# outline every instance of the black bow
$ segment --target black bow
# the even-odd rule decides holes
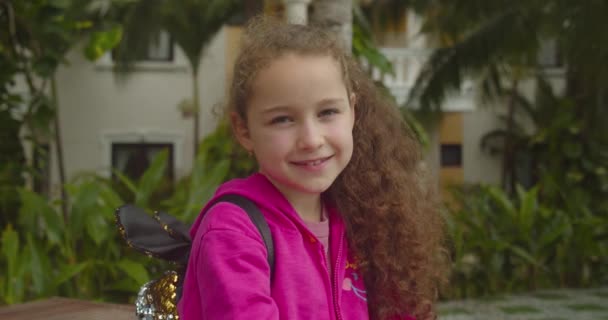
[[[184,265],[187,263],[191,246],[191,239],[189,235],[189,227],[185,224],[167,213],[163,212],[156,212],[154,216],[150,215],[140,208],[134,205],[128,204],[115,209],[116,222],[123,238],[129,246],[150,256],[177,263]]]

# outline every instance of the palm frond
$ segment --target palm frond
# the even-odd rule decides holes
[[[139,0],[132,3],[125,3],[118,11],[120,20],[124,21],[124,29],[123,40],[115,53],[115,59],[123,69],[128,68],[139,58],[145,55],[150,46],[157,43],[159,31],[167,32],[187,57],[194,71],[198,70],[199,63],[205,48],[231,15],[236,13],[240,7],[240,2],[235,0]]]
[[[113,58],[118,71],[128,71],[138,59],[146,55],[150,46],[158,41],[158,35],[162,28],[162,16],[159,9],[166,0],[147,0],[143,1],[129,2],[115,9],[116,19],[123,22],[123,35],[120,43],[113,53]]]
[[[162,26],[173,38],[178,46],[182,49],[190,62],[193,69],[197,70],[199,62],[206,46],[211,42],[212,38],[229,18],[240,8],[240,2],[233,0],[182,0],[166,2],[162,12]]]
[[[418,106],[423,109],[438,110],[449,93],[459,91],[464,78],[468,76],[475,76],[485,71],[489,74],[500,68],[502,64],[517,63],[523,63],[528,62],[538,46],[538,25],[536,21],[537,13],[523,12],[515,8],[504,10],[469,34],[461,41],[450,47],[435,50],[419,75],[408,99],[408,104]],[[522,34],[528,35],[522,39]]]

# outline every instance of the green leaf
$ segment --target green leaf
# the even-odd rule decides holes
[[[542,267],[541,263],[538,261],[524,249],[518,246],[514,245],[509,245],[507,248],[517,256],[529,263],[538,267]]]
[[[69,7],[71,3],[71,0],[50,0],[48,1],[49,5],[59,9],[65,9]]]
[[[49,283],[48,270],[49,265],[48,260],[49,259],[48,255],[42,253],[42,251],[37,243],[34,241],[32,236],[29,233],[27,236],[27,245],[29,249],[30,257],[29,261],[30,263],[30,269],[32,280],[32,284],[34,291],[37,295],[42,295],[46,292],[48,292],[50,288],[48,287]]]
[[[60,267],[59,275],[55,278],[54,282],[54,286],[58,286],[66,282],[75,276],[79,274],[88,266],[88,262],[83,262],[76,264],[65,264]]]
[[[546,248],[548,247],[561,237],[565,236],[567,231],[569,227],[569,223],[567,217],[561,212],[557,211],[552,218],[543,229],[543,231],[538,241],[538,245],[541,250],[552,251],[550,248]]]
[[[100,205],[104,207],[109,212],[113,212],[117,208],[124,203],[120,196],[113,190],[109,186],[105,185],[105,186],[101,188],[99,196],[101,201]]]
[[[2,236],[2,253],[4,256],[7,263],[7,268],[9,279],[15,276],[18,269],[19,238],[17,232],[13,230],[11,225],[7,225],[9,226],[3,231]]]
[[[228,173],[230,166],[230,160],[223,160],[219,162],[214,166],[205,171],[207,159],[206,154],[198,154],[190,183],[190,190],[183,218],[186,221],[192,221],[204,203],[210,199],[217,186],[224,180]]]
[[[102,212],[91,212],[87,218],[85,226],[88,234],[97,246],[102,246],[103,242],[109,239],[111,233],[109,229],[109,225],[104,217]]]
[[[95,208],[97,200],[97,185],[90,182],[81,183],[72,185],[65,185],[72,200],[72,208],[70,216],[70,222],[68,226],[71,235],[75,236],[82,233],[82,231],[87,223],[87,221],[91,215],[97,215]]]
[[[511,201],[504,192],[500,189],[495,187],[490,187],[488,192],[491,197],[499,206],[502,210],[501,212],[510,216],[515,219],[516,217],[516,211]]]
[[[517,185],[517,193],[521,202],[519,212],[519,219],[520,229],[525,235],[530,233],[535,219],[538,207],[537,202],[537,194],[538,189],[534,188],[527,192],[519,185]]]
[[[121,26],[115,26],[110,29],[105,31],[94,32],[90,37],[88,42],[84,49],[84,53],[88,60],[94,61],[100,58],[104,54],[109,51],[113,49],[119,44],[122,39],[123,30]]]
[[[150,197],[155,190],[159,187],[164,178],[167,166],[168,152],[167,150],[163,150],[156,155],[152,161],[149,168],[144,172],[137,185],[138,188],[135,199],[135,204],[142,207],[146,207]]]
[[[149,276],[147,271],[142,264],[134,262],[130,260],[122,260],[116,265],[127,274],[130,278],[134,280],[138,283],[142,285],[150,280]]]
[[[144,283],[137,282],[130,278],[124,278],[118,280],[114,282],[110,285],[105,288],[108,290],[126,292],[130,293],[137,292]]]
[[[22,206],[20,209],[20,218],[25,228],[32,231],[40,229],[44,232],[44,234],[51,244],[55,245],[60,243],[64,232],[63,218],[59,212],[49,205],[48,200],[42,196],[25,189],[21,189],[20,194],[22,202]],[[40,220],[41,225],[38,224]]]
[[[132,180],[121,172],[115,169],[112,169],[113,174],[130,190],[133,194],[137,194],[137,188]]]
[[[9,304],[21,302],[24,296],[24,289],[25,291],[23,275],[25,271],[22,264],[22,259],[23,255],[19,252],[20,248],[19,241],[19,237],[16,231],[13,230],[11,224],[3,231],[2,238],[2,245],[1,249],[7,265],[6,278],[5,291],[0,293],[4,296],[4,300]]]
[[[579,142],[567,141],[569,142],[564,143],[562,149],[562,150],[567,157],[573,159],[577,159],[581,156],[583,151],[582,144]]]

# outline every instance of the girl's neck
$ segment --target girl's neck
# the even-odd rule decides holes
[[[295,210],[302,219],[303,220],[309,222],[320,222],[322,219],[322,207],[320,194],[310,194],[302,195],[304,194],[290,195],[285,194],[285,196]]]
[[[290,189],[278,183],[266,174],[262,173],[266,176],[269,181],[282,193],[302,220],[309,222],[320,222],[322,219],[322,212],[321,193],[305,193]]]

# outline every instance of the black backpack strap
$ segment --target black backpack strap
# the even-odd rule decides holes
[[[267,258],[270,268],[270,278],[273,279],[274,269],[274,249],[271,231],[265,218],[255,203],[243,196],[235,194],[226,194],[219,197],[213,201],[213,205],[222,202],[227,202],[235,204],[244,210],[248,215],[260,233],[267,250]]]

